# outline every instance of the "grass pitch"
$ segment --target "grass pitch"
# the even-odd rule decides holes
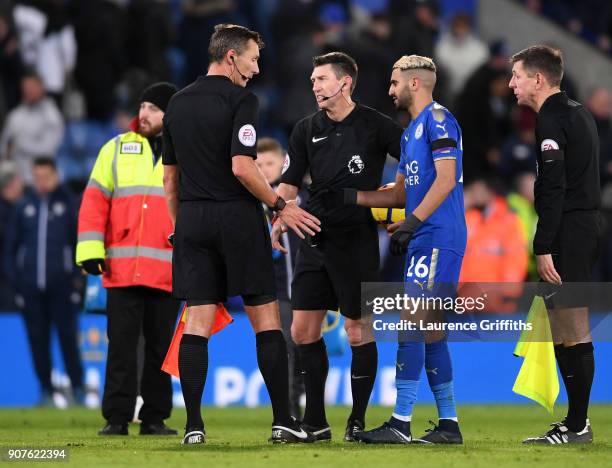
[[[130,425],[130,436],[106,438],[95,435],[104,423],[99,411],[83,409],[54,410],[50,409],[20,409],[0,410],[0,446],[6,454],[6,448],[30,447],[35,448],[52,447],[66,448],[69,453],[68,462],[54,462],[86,467],[152,467],[239,466],[277,468],[286,467],[350,466],[354,468],[387,467],[502,467],[538,468],[547,467],[612,467],[612,405],[591,405],[590,414],[596,441],[590,446],[525,446],[520,443],[522,438],[544,432],[549,422],[562,419],[566,409],[560,406],[552,418],[542,409],[534,405],[517,406],[459,406],[459,414],[465,442],[463,446],[371,446],[342,443],[345,420],[350,410],[344,407],[328,408],[328,418],[333,430],[333,442],[304,445],[273,446],[265,441],[270,435],[271,412],[270,408],[204,408],[207,436],[207,445],[186,447],[180,446],[180,437],[138,436],[138,425]],[[420,436],[428,426],[427,420],[436,417],[435,407],[417,406],[413,423],[413,435]],[[391,412],[390,408],[370,407],[367,416],[368,428],[375,427],[387,419]],[[184,425],[184,410],[175,410],[168,424],[178,429]],[[27,462],[13,462],[19,466],[34,465]]]

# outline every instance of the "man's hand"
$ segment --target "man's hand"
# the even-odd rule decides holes
[[[288,254],[288,250],[280,243],[280,239],[283,232],[286,232],[286,226],[283,230],[283,225],[281,221],[277,220],[274,224],[271,231],[271,237],[272,247],[277,250],[284,254]]]
[[[312,198],[313,198],[312,203],[319,203],[326,211],[330,211],[346,205],[353,205],[357,204],[357,189],[345,188],[340,189],[336,188],[323,188],[315,193]]]
[[[87,273],[96,276],[102,275],[101,274],[106,271],[106,268],[104,259],[98,259],[92,259],[86,260],[82,262],[82,269]]]
[[[562,284],[561,278],[554,266],[551,254],[546,254],[542,255],[536,255],[536,260],[537,270],[540,277],[545,281],[549,283],[560,285]]]
[[[281,211],[277,212],[278,217],[280,222],[284,223],[287,227],[293,230],[301,239],[305,238],[304,232],[314,237],[316,233],[321,231],[320,224],[320,220],[298,206],[295,200],[289,200]]]
[[[421,224],[421,220],[417,218],[414,214],[411,214],[395,231],[391,237],[389,248],[391,253],[398,256],[406,253],[409,243],[414,233]]]
[[[390,236],[404,223],[404,220],[402,220],[388,225],[387,227],[387,231]]]

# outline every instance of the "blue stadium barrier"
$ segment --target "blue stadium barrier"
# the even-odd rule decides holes
[[[269,403],[264,384],[257,367],[254,334],[244,313],[234,313],[235,322],[210,341],[210,364],[203,404],[220,406],[237,405],[253,406]],[[545,410],[513,393],[511,389],[522,360],[513,356],[514,343],[450,343],[458,404],[514,403],[531,404],[544,414]],[[0,407],[34,406],[39,396],[39,389],[34,373],[24,327],[20,314],[0,314],[0,354],[3,358],[2,382],[0,386]],[[80,334],[79,341],[88,384],[102,390],[106,355],[105,315],[83,314],[80,319]],[[372,399],[372,404],[393,405],[395,397],[394,380],[396,347],[394,343],[379,343],[379,372]],[[341,356],[331,356],[326,398],[329,404],[350,404],[350,351]],[[612,402],[612,375],[603,364],[597,368],[592,394],[592,401],[597,403]],[[54,382],[63,385],[67,383],[57,341],[53,340]],[[595,344],[596,361],[601,363],[612,361],[612,342]],[[419,401],[429,403],[433,401],[424,374],[419,390]],[[174,379],[174,405],[183,406],[178,380]],[[562,389],[559,402],[567,401]]]

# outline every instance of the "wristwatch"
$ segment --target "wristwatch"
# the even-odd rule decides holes
[[[278,196],[272,208],[275,212],[277,212],[281,211],[285,208],[286,204],[286,201],[280,196]]]

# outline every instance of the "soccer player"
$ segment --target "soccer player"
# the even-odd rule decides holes
[[[449,287],[456,288],[466,244],[466,230],[462,186],[462,143],[461,129],[452,114],[445,108],[433,100],[432,94],[436,81],[436,66],[430,58],[413,55],[401,57],[393,66],[389,92],[397,108],[409,110],[412,121],[401,137],[401,157],[393,190],[357,192],[356,203],[371,207],[405,207],[406,219],[393,233],[390,243],[390,252],[396,255],[406,255],[404,279],[408,291],[417,283],[426,285],[427,289],[417,289],[431,295],[442,294]],[[377,428],[356,434],[356,438],[367,443],[405,444],[412,442],[427,443],[458,444],[463,443],[455,406],[451,360],[445,335],[440,332],[433,334],[426,332],[423,339],[406,340],[400,339],[397,355],[396,381],[397,397],[395,408],[389,421]],[[424,366],[438,408],[439,422],[420,439],[412,439],[410,426],[421,373]]]
[[[587,413],[594,374],[594,358],[592,340],[589,329],[588,302],[584,294],[576,294],[576,286],[567,289],[567,283],[589,282],[598,253],[601,232],[600,215],[599,148],[597,130],[593,117],[581,104],[568,98],[560,88],[563,71],[562,53],[558,50],[544,45],[536,45],[520,51],[510,59],[513,64],[512,77],[509,86],[514,91],[518,104],[530,107],[537,113],[536,138],[537,166],[538,172],[534,188],[535,208],[539,217],[533,244],[538,273],[544,282],[565,286],[553,291],[552,303],[547,302],[557,361],[568,396],[568,414],[562,422],[554,423],[552,429],[540,436],[526,439],[525,443],[547,444],[590,443],[594,439]]]

